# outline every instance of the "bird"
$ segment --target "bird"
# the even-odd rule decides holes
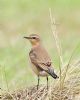
[[[52,66],[52,62],[50,57],[47,51],[44,47],[41,41],[41,39],[39,35],[37,34],[32,34],[28,36],[25,36],[24,38],[29,40],[32,46],[32,47],[29,53],[29,56],[32,67],[32,69],[37,76],[38,78],[37,91],[39,87],[40,76],[41,77],[46,77],[47,81],[47,90],[48,88],[48,77],[49,75],[53,77],[55,79],[60,78],[55,74],[54,69]]]

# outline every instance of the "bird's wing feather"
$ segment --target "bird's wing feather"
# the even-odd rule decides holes
[[[44,48],[39,48],[41,47],[38,48],[34,49],[36,50],[32,49],[29,54],[30,56],[31,62],[38,65],[39,67],[40,65],[40,68],[46,71],[49,69],[47,68],[51,66],[51,60],[48,54]]]

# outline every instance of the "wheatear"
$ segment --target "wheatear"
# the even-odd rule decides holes
[[[54,73],[54,69],[53,69],[51,60],[47,52],[43,46],[41,42],[40,37],[36,34],[31,34],[31,35],[27,37],[23,37],[27,39],[31,42],[32,46],[32,48],[29,54],[30,59],[32,64],[32,68],[35,73],[38,77],[38,81],[37,88],[38,90],[39,82],[39,78],[40,80],[39,76],[43,76],[47,78],[47,90],[48,88],[48,75],[50,75],[55,79],[60,78]]]

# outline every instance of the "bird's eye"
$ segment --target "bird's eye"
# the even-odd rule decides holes
[[[33,39],[36,39],[36,37],[33,37]]]

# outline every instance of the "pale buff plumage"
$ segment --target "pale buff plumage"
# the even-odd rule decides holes
[[[43,47],[39,36],[35,34],[31,34],[29,37],[25,37],[23,38],[29,39],[32,45],[32,48],[29,54],[30,59],[32,64],[32,69],[38,77],[38,84],[39,86],[39,76],[43,76],[47,77],[47,89],[48,87],[48,75],[51,75],[54,79],[55,77],[55,79],[59,77],[54,73],[54,70],[52,66],[52,62],[50,57],[44,47]],[[38,86],[36,87],[38,88]]]

